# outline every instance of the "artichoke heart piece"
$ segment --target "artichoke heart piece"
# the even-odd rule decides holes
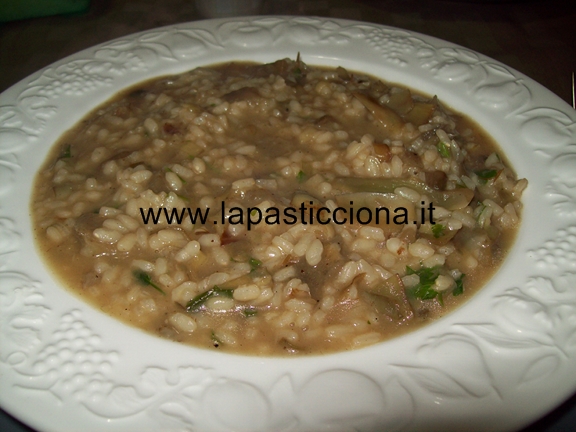
[[[393,193],[361,192],[355,192],[336,196],[335,200],[338,205],[346,209],[351,208],[355,216],[355,220],[365,225],[377,226],[383,229],[385,234],[391,234],[400,232],[405,225],[416,223],[416,211],[413,203],[405,198]]]
[[[352,192],[367,192],[385,194],[393,193],[398,187],[406,187],[414,190],[421,194],[427,195],[431,200],[434,206],[439,206],[451,211],[464,208],[469,205],[474,196],[474,191],[467,188],[460,188],[452,190],[435,190],[426,185],[425,183],[410,179],[384,178],[338,178],[335,183],[345,190]]]
[[[360,93],[353,93],[353,96],[360,101],[376,120],[379,127],[390,139],[398,139],[402,134],[405,122],[393,109],[379,104],[368,96]]]
[[[421,102],[415,102],[412,109],[404,115],[404,120],[408,121],[417,126],[419,126],[428,123],[430,119],[434,113],[435,107],[433,103]]]
[[[292,197],[290,204],[295,208],[299,208],[303,205],[303,208],[314,208],[318,209],[324,204],[316,198],[303,191],[296,191]]]
[[[405,288],[399,275],[395,274],[374,287],[366,287],[364,290],[365,296],[369,302],[374,306],[379,313],[384,314],[397,321],[404,321],[413,318],[414,312],[407,296]]]

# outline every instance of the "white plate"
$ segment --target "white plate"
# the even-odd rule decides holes
[[[44,430],[304,430],[452,430],[475,429],[507,430],[522,427],[551,409],[576,390],[576,113],[557,97],[519,72],[467,49],[423,35],[378,25],[333,19],[294,17],[258,17],[194,22],[154,30],[118,39],[68,57],[18,83],[0,96],[0,403],[3,408],[32,426]],[[441,100],[476,119],[500,143],[520,176],[529,179],[521,230],[512,252],[488,285],[467,304],[433,324],[401,338],[353,352],[292,359],[237,356],[196,349],[156,338],[101,314],[57,285],[36,254],[31,234],[28,203],[33,176],[53,142],[88,111],[128,85],[159,75],[181,72],[202,65],[231,60],[270,61],[289,56],[294,58],[299,51],[308,64],[339,65],[369,73],[437,95]]]

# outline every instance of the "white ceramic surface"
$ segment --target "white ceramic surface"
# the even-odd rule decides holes
[[[257,17],[195,22],[157,29],[111,41],[67,58],[36,73],[0,95],[0,406],[40,430],[308,430],[507,430],[519,428],[550,410],[576,389],[576,113],[567,104],[519,72],[465,48],[419,34],[373,24],[322,18],[288,17]],[[33,176],[54,141],[86,113],[124,87],[154,76],[181,72],[202,65],[231,60],[270,61],[289,56],[294,58],[298,52],[308,64],[341,65],[415,87],[474,117],[499,142],[521,177],[529,178],[521,231],[509,258],[486,287],[469,302],[438,322],[401,338],[353,352],[302,358],[264,358],[230,355],[188,347],[150,336],[107,317],[58,286],[36,254],[31,233],[28,203]]]

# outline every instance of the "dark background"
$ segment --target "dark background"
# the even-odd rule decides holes
[[[523,1],[391,0],[263,0],[260,14],[310,15],[351,19],[385,24],[434,36],[466,47],[489,56],[522,72],[546,87],[571,105],[571,73],[576,70],[576,0]],[[0,92],[41,68],[85,48],[136,32],[172,24],[203,19],[192,0],[93,0],[87,11],[73,14],[24,19],[0,24]],[[576,395],[554,411],[522,432],[547,432],[576,431]],[[32,431],[0,409],[0,432]],[[0,0],[14,2],[19,0]]]
[[[571,104],[571,74],[576,68],[576,0],[521,1],[488,0],[466,1],[430,0],[262,0],[261,14],[316,15],[367,21],[394,26],[423,33],[456,43],[489,56],[524,73],[537,81]],[[202,19],[192,0],[93,0],[87,13],[29,19],[0,24],[0,92],[37,70],[82,49],[132,33],[166,25]]]

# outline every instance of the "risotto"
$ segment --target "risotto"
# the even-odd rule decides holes
[[[259,355],[318,354],[363,347],[401,334],[440,317],[471,296],[501,264],[517,229],[526,179],[518,180],[497,146],[473,121],[450,111],[437,100],[341,67],[334,69],[309,67],[298,59],[263,65],[238,63],[199,68],[181,75],[160,78],[131,88],[92,112],[60,140],[37,175],[31,205],[38,246],[46,260],[64,284],[108,314],[165,338],[213,349]]]

